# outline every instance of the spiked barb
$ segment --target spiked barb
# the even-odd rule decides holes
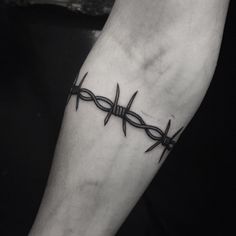
[[[125,115],[129,112],[129,111],[134,100],[138,92],[137,90],[132,96],[128,103],[127,107],[125,109],[125,113],[124,111]],[[126,119],[123,118],[122,123],[124,135],[126,136]]]
[[[114,102],[110,110],[104,120],[104,126],[106,125],[110,118],[112,114],[116,112],[118,104],[118,103],[120,92],[119,84],[117,82],[116,93],[115,97]]]
[[[76,111],[78,110],[79,102],[80,94],[81,90],[80,92],[83,83],[88,73],[88,72],[86,73],[85,74],[81,80],[78,86],[76,86],[77,82],[79,77],[77,73],[76,79],[75,79],[71,89],[67,100],[67,105],[72,95],[76,95]]]
[[[77,87],[77,92],[76,96],[77,94],[76,101],[76,110],[78,110],[79,102],[80,95],[79,97],[80,93],[80,91],[83,83],[88,73],[88,71],[83,77],[80,82],[78,86]],[[75,87],[77,86],[75,85],[74,85]]]
[[[77,75],[75,80],[74,81],[69,93],[67,100],[67,105],[69,103],[70,99],[73,94],[72,92],[74,87],[75,87],[76,84],[78,79],[78,75]]]

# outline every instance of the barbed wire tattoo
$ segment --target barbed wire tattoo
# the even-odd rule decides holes
[[[117,82],[115,98],[113,102],[109,99],[105,97],[101,96],[97,96],[91,91],[85,88],[81,88],[83,83],[88,74],[88,71],[83,77],[79,85],[76,85],[78,79],[78,75],[74,82],[69,94],[67,102],[68,103],[72,95],[76,95],[76,111],[78,110],[79,104],[79,100],[89,101],[93,101],[96,106],[101,110],[108,113],[107,114],[104,120],[104,126],[107,124],[112,115],[122,118],[122,127],[124,135],[126,136],[126,127],[127,123],[137,128],[143,129],[148,136],[150,138],[156,142],[148,148],[144,153],[151,151],[156,147],[160,145],[165,147],[160,157],[159,162],[161,161],[166,151],[170,151],[174,146],[176,142],[175,139],[177,135],[181,133],[183,127],[178,130],[172,137],[167,136],[171,126],[171,120],[169,120],[166,127],[164,131],[159,128],[155,126],[146,124],[142,117],[136,113],[130,110],[132,104],[138,92],[137,90],[130,99],[126,107],[124,107],[118,104],[120,93],[120,88]]]

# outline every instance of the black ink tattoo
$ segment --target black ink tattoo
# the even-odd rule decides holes
[[[132,104],[136,96],[138,91],[135,92],[130,99],[126,107],[118,105],[118,103],[120,92],[119,84],[117,82],[116,92],[114,102],[107,98],[102,96],[97,96],[91,91],[85,88],[82,88],[82,85],[88,73],[88,71],[83,77],[79,85],[76,85],[78,77],[75,81],[70,91],[67,103],[68,103],[72,95],[76,95],[76,111],[78,110],[79,104],[79,100],[89,101],[93,101],[98,108],[103,111],[108,113],[107,114],[104,120],[104,126],[107,124],[111,116],[114,115],[122,119],[122,127],[124,135],[126,136],[126,127],[127,121],[131,125],[137,128],[143,129],[150,138],[156,142],[144,152],[148,152],[152,150],[160,144],[165,147],[160,158],[159,163],[167,150],[170,151],[176,143],[175,138],[182,131],[183,127],[178,130],[172,137],[168,137],[168,133],[171,125],[171,120],[168,121],[167,125],[165,130],[163,131],[159,128],[151,125],[147,125],[144,121],[141,116],[134,112],[130,110]]]

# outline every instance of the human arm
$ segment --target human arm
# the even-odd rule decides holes
[[[131,108],[142,117],[145,122],[165,130],[168,120],[172,121],[169,133],[170,137],[183,126],[185,127],[197,109],[209,85],[217,60],[227,7],[227,1],[218,0],[154,1],[130,0],[132,1],[117,1],[115,6],[101,36],[82,67],[78,81],[88,72],[86,79],[82,85],[94,93],[108,98],[113,101],[117,82],[120,87],[120,96],[119,103],[125,107],[132,94],[138,89],[138,93]],[[164,147],[160,145],[148,153],[143,152],[154,142],[146,134],[143,129],[139,129],[127,124],[127,135],[124,137],[121,118],[112,116],[104,128],[103,121],[107,114],[97,108],[93,102],[80,101],[78,110],[75,110],[76,96],[72,96],[67,107],[58,143],[48,184],[40,210],[34,226],[30,235],[106,235],[114,235],[117,230],[152,179],[165,159],[159,162]]]

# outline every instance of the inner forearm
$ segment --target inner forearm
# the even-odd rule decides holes
[[[142,36],[149,31],[140,25],[136,25],[141,28],[140,36],[130,34],[138,31],[131,15],[127,25],[118,17],[123,3],[119,0],[111,18],[102,35],[98,41],[81,69],[79,78],[76,86],[80,83],[83,76],[88,73],[80,88],[90,90],[74,90],[67,106],[60,136],[58,142],[50,178],[38,217],[30,235],[51,236],[70,235],[109,236],[114,235],[167,156],[168,150],[160,161],[163,151],[168,145],[167,141],[160,138],[171,138],[181,127],[186,126],[198,107],[207,89],[214,70],[218,54],[226,8],[226,2],[223,10],[221,1],[209,1],[208,11],[212,5],[222,11],[217,15],[212,13],[215,17],[214,24],[209,25],[209,30],[204,29],[202,21],[198,22],[198,15],[189,5],[185,17],[181,16],[181,12],[175,12],[177,22],[169,23],[167,18],[159,13],[159,19],[155,19],[157,32],[150,32],[151,38]],[[127,108],[128,102],[136,90],[139,90],[130,108],[133,113],[118,114],[113,109],[105,127],[103,123],[110,109],[116,102],[117,83],[119,84],[120,94],[117,104],[123,108]],[[165,9],[167,16],[171,16],[171,7],[174,1],[149,1],[153,4],[148,13],[153,14],[154,4],[159,3]],[[130,14],[137,14],[139,7],[137,3],[130,1],[137,10],[129,10]],[[161,143],[145,154],[147,149],[159,141]],[[198,26],[200,33],[193,36],[194,26]],[[196,13],[192,15],[192,21],[186,19],[191,11]],[[165,137],[165,131],[170,119],[171,125]],[[126,137],[124,133],[123,122],[126,122]],[[76,111],[76,101],[79,97],[79,105]],[[143,18],[140,24],[145,21],[145,9]],[[135,118],[136,113],[142,120]],[[136,1],[140,4],[145,1]],[[175,143],[178,137],[174,137]],[[123,28],[117,29],[118,25]]]

